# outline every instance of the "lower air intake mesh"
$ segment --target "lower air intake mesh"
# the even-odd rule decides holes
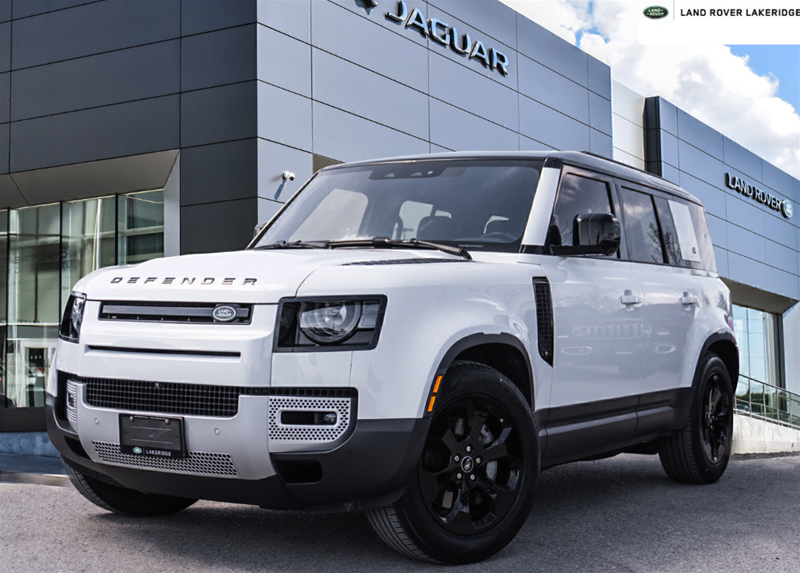
[[[534,292],[537,312],[538,346],[540,355],[548,364],[553,365],[554,343],[554,336],[553,313],[551,293],[549,282],[547,278],[543,277],[535,277],[533,281]]]
[[[343,435],[347,430],[350,422],[351,398],[317,398],[295,397],[276,397],[270,397],[269,414],[269,439],[274,440],[308,442],[333,442]],[[290,425],[281,423],[281,415],[283,411],[296,412],[310,411],[323,412],[335,412],[337,417],[336,425]]]
[[[90,378],[78,380],[87,384],[86,400],[90,406],[134,411],[157,412],[156,413],[222,417],[234,417],[238,412],[238,403],[239,395],[245,393],[254,393],[259,388],[251,388],[175,383],[120,380]]]
[[[116,465],[181,473],[225,477],[238,477],[238,473],[233,463],[231,456],[227,454],[200,452],[190,452],[188,458],[182,459],[174,459],[126,454],[122,453],[118,444],[98,441],[92,441],[93,445],[97,454],[104,463]]]
[[[74,381],[68,381],[66,385],[67,392],[66,403],[67,418],[72,425],[73,429],[77,428],[77,407],[78,395],[77,386]]]

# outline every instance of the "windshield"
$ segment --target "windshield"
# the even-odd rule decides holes
[[[287,206],[283,212],[263,233],[255,248],[286,241],[322,242],[386,237],[396,240],[418,239],[468,249],[517,252],[527,223],[543,160],[448,160],[440,159],[337,168],[319,173]]]

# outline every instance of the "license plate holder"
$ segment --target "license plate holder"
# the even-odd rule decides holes
[[[120,414],[119,419],[120,443],[120,449],[123,454],[171,459],[183,459],[189,456],[185,444],[185,438],[183,418],[177,417],[150,416],[126,414]]]

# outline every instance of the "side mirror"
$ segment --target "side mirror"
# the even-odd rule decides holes
[[[620,247],[621,239],[620,223],[613,215],[606,213],[597,213],[593,214],[581,214],[576,216],[573,223],[573,246],[551,246],[552,255],[581,255],[598,254],[606,256],[613,256]]]
[[[267,224],[268,223],[261,223],[256,225],[254,229],[253,238],[255,238]]]

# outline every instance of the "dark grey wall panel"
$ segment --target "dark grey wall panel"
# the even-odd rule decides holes
[[[11,138],[13,150],[12,168],[14,172],[170,149],[179,148],[179,96],[164,97],[23,121],[11,124]]]
[[[610,136],[612,135],[612,109],[611,102],[593,92],[589,92],[589,122],[590,126]]]
[[[0,0],[0,22],[4,22],[10,20],[12,16],[12,4],[11,0]]]
[[[258,197],[274,201],[286,201],[313,175],[312,154],[265,140],[258,139]],[[293,181],[285,180],[282,175],[286,171],[294,172],[297,178]],[[259,220],[264,221],[263,216],[259,214]]]
[[[767,186],[787,196],[794,201],[800,200],[800,182],[767,161],[762,161],[762,168],[763,177],[762,182]],[[798,219],[793,218],[793,222],[797,223]]]
[[[430,95],[447,103],[498,124],[508,129],[518,130],[519,123],[517,103],[518,96],[516,92],[496,82],[476,74],[468,68],[431,53],[429,65],[430,82],[429,87]],[[470,85],[469,89],[463,88]]]
[[[182,39],[181,70],[181,88],[185,91],[223,85],[243,81],[256,79],[256,24],[197,35]]]
[[[0,175],[0,205],[2,208],[23,206],[27,204],[25,200],[10,175]]]
[[[506,5],[499,2],[487,2],[483,0],[429,0],[431,4],[463,21],[471,22],[485,34],[511,47],[516,49],[516,11]]]
[[[258,22],[289,35],[304,42],[310,42],[310,24],[311,4],[310,0],[293,0],[289,2],[278,3],[261,1],[257,2],[257,14]]]
[[[401,28],[399,34],[385,29],[330,2],[324,0],[312,2],[312,15],[313,45],[326,51],[372,70],[383,70],[384,74],[402,83],[424,92],[428,87],[427,66],[428,53],[425,47],[406,38]]]
[[[0,24],[0,73],[9,71],[11,64],[11,22],[3,24]]]
[[[185,149],[181,153],[181,205],[183,206],[255,197],[258,191],[258,154],[257,139],[250,139]]]
[[[460,151],[479,149],[484,150],[517,150],[519,146],[519,138],[518,134],[486,120],[440,101],[431,99],[431,141],[449,149]]]
[[[13,100],[12,119],[17,120],[177,93],[179,89],[180,51],[179,40],[170,41],[16,71],[13,80]]]
[[[9,173],[9,124],[0,124],[0,174]]]
[[[241,250],[247,246],[252,238],[258,215],[258,199],[254,198],[223,202],[181,207],[181,254],[186,254]]]
[[[590,129],[590,151],[608,158],[613,158],[613,145],[611,137],[594,129]]]
[[[108,0],[15,21],[13,39],[13,65],[15,69],[79,57],[179,37],[180,31],[180,4],[178,0],[166,0],[134,2],[123,0]]]
[[[317,9],[319,9],[319,5],[331,2],[345,9],[361,18],[365,18],[381,26],[404,36],[403,27],[400,23],[385,18],[385,15],[389,10],[396,11],[397,3],[387,3],[387,5],[380,5],[373,9],[366,6],[367,2],[363,0],[312,0],[311,5],[312,12]],[[426,18],[439,16],[431,13],[432,7],[426,3],[418,2],[410,6],[410,9],[417,8]],[[417,32],[413,34],[409,33],[406,38],[421,45],[426,45],[427,40],[421,33]]]
[[[0,123],[4,123],[10,121],[10,73],[3,74],[0,74]]]
[[[724,136],[723,140],[724,162],[749,176],[758,180],[762,180],[762,159],[746,149],[728,138]]]
[[[588,90],[584,87],[573,81],[524,56],[519,59],[519,92],[584,123],[589,125],[589,103]],[[611,123],[611,108],[608,104],[607,122]]]
[[[320,50],[314,48],[313,57],[313,73],[314,99],[327,104],[426,140],[429,134],[428,109],[428,96],[401,84]],[[437,87],[442,78],[432,73],[431,95],[449,101],[439,93]],[[433,54],[432,58],[461,70],[466,74],[475,75],[468,70],[455,65]],[[498,89],[514,94],[498,84],[492,84]],[[480,82],[487,82],[476,75],[473,81]],[[362,96],[370,93],[369,97]]]
[[[438,18],[446,25],[454,27],[458,30],[459,40],[464,34],[468,34],[473,42],[480,40],[487,50],[494,48],[504,53],[509,62],[509,75],[504,75],[486,66],[477,59],[471,59],[454,51],[451,46],[445,46],[433,41],[428,41],[428,47],[430,51],[439,54],[492,80],[500,83],[517,91],[518,87],[517,79],[518,73],[518,55],[514,48],[489,37],[483,32],[459,20],[435,6],[431,5],[428,9],[428,18]],[[417,38],[421,36],[416,33],[412,33],[408,30],[403,31],[399,25],[393,24],[399,30],[404,33],[404,37]],[[391,75],[390,71],[387,75]]]
[[[311,46],[306,43],[262,25],[257,25],[257,78],[263,81],[311,98]]]
[[[181,94],[181,146],[186,147],[253,137],[257,137],[257,97],[256,81],[208,89]]]
[[[590,127],[524,96],[519,98],[520,112],[520,131],[524,135],[558,149],[565,150],[585,150],[591,148]]]
[[[98,0],[17,0],[13,2],[13,18],[17,19],[53,11],[72,7],[97,1]]]
[[[599,60],[589,55],[588,58],[588,88],[597,94],[609,100],[611,99],[611,86],[610,67]]]
[[[588,88],[588,55],[577,47],[570,45],[556,35],[521,15],[517,14],[518,50],[523,54],[578,83]]]
[[[257,0],[182,0],[182,36],[205,32],[255,22]]]
[[[720,160],[723,160],[723,136],[712,128],[708,126],[682,110],[678,110],[678,128],[677,135],[684,141],[692,145],[710,155]]]

